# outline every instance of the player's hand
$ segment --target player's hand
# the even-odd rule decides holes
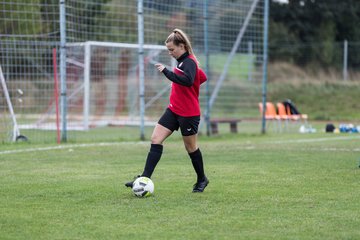
[[[158,72],[162,72],[165,68],[165,66],[159,63],[158,63],[156,65],[155,63],[155,67],[160,71]]]

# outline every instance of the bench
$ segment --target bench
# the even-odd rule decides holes
[[[238,132],[237,127],[237,123],[242,121],[241,120],[241,119],[222,118],[221,118],[216,118],[218,119],[211,119],[210,121],[211,133],[214,134],[218,134],[218,124],[221,123],[229,123],[230,127],[230,132],[232,133],[236,133]]]

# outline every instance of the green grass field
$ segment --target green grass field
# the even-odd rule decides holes
[[[155,195],[144,199],[136,198],[123,186],[124,182],[141,172],[149,146],[148,142],[125,141],[121,142],[53,145],[20,144],[16,145],[5,145],[0,151],[0,239],[360,239],[360,191],[359,187],[360,167],[359,134],[317,134],[298,134],[238,135],[223,134],[213,138],[200,137],[200,143],[210,184],[204,193],[196,194],[191,192],[195,177],[190,161],[179,138],[175,135],[165,143],[164,154],[153,176]]]

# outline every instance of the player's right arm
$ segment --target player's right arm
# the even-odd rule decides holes
[[[165,67],[163,68],[159,66],[156,65],[159,71],[163,73],[169,80],[180,85],[189,87],[193,85],[195,77],[196,71],[196,63],[191,59],[186,59],[183,63],[181,67],[177,67],[177,70],[183,74],[177,74],[169,70]]]

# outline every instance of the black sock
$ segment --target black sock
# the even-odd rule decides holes
[[[189,153],[190,159],[191,157],[192,164],[197,175],[197,182],[206,180],[205,179],[205,176],[203,164],[203,160],[201,152],[199,148],[197,150],[191,153]]]
[[[144,169],[144,170],[141,176],[145,176],[146,177],[151,178],[152,175],[155,168],[161,157],[163,149],[163,145],[159,144],[151,144],[151,147],[147,157],[146,162]]]

